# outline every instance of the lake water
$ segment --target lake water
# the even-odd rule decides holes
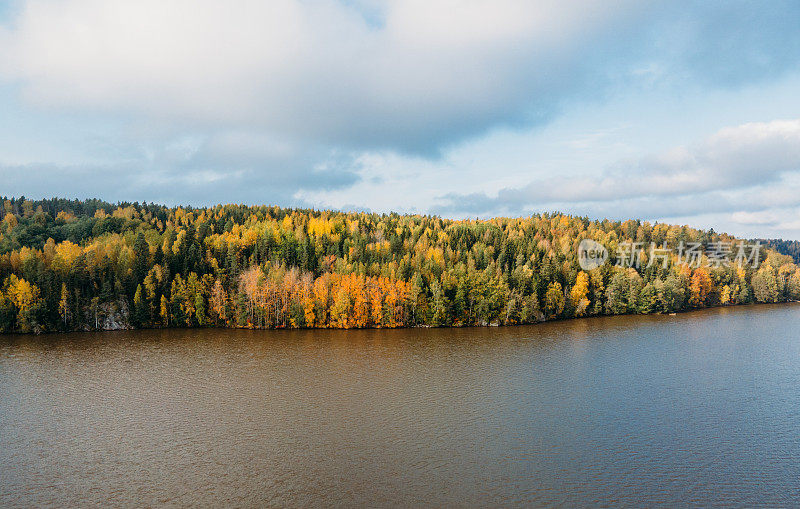
[[[800,304],[717,309],[674,316],[592,318],[524,327],[345,331],[172,330],[0,337],[0,506],[407,506],[615,506],[800,505]]]

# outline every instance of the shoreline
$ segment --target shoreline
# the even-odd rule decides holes
[[[427,325],[402,326],[394,327],[351,327],[347,328],[329,327],[273,327],[269,328],[212,326],[200,327],[155,327],[77,330],[64,331],[24,332],[0,333],[0,338],[7,338],[17,336],[37,336],[56,337],[60,335],[95,333],[105,333],[147,331],[168,331],[213,330],[246,331],[362,331],[430,329],[436,329],[440,330],[451,329],[457,330],[470,329],[503,328],[526,327],[555,323],[565,323],[590,319],[622,317],[674,317],[694,313],[725,309],[760,308],[800,304],[800,301],[793,300],[784,302],[764,303],[755,302],[744,304],[711,306],[668,313],[630,313],[593,315],[578,317],[561,318],[528,323],[473,325],[445,325],[441,326]]]

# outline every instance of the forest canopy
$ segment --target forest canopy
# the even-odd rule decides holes
[[[57,199],[35,200],[0,197],[0,324],[1,332],[36,332],[155,327],[245,327],[249,328],[454,326],[516,324],[584,316],[632,313],[667,313],[712,306],[800,300],[800,250],[797,242],[766,240],[757,263],[745,264],[710,259],[712,245],[743,246],[742,239],[687,227],[638,221],[601,221],[551,212],[529,217],[455,221],[433,216],[336,212],[263,206],[225,205],[203,208]],[[595,240],[607,249],[610,258],[597,268],[582,270],[577,251],[582,239]],[[674,250],[654,264],[652,246],[681,246],[694,244],[705,249],[694,265]],[[621,263],[625,245],[633,246],[630,263]]]

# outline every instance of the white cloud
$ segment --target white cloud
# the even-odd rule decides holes
[[[388,146],[421,151],[501,123],[512,122],[551,111],[562,92],[572,88],[582,65],[580,52],[627,14],[631,0],[596,2],[589,0],[527,2],[522,0],[428,2],[420,0],[391,0],[372,7],[381,19],[378,25],[364,17],[364,8],[331,0],[243,0],[233,3],[221,0],[27,0],[11,26],[0,32],[0,75],[20,82],[27,100],[42,107],[86,108],[104,111],[144,113],[160,119],[255,130],[349,146]]]
[[[783,215],[774,210],[766,210],[768,211],[750,212],[745,212],[743,211],[735,212],[731,215],[731,219],[735,222],[744,225],[769,225],[769,226],[777,224],[783,219]]]
[[[468,212],[483,212],[494,209],[503,209],[515,211],[546,207],[553,204],[618,202],[622,200],[637,200],[646,203],[653,198],[694,196],[705,193],[717,193],[759,186],[772,185],[767,194],[757,189],[750,192],[751,197],[759,197],[763,204],[782,202],[799,203],[800,199],[794,188],[779,184],[787,173],[800,171],[800,120],[778,120],[765,123],[750,123],[722,129],[694,146],[676,148],[638,160],[621,162],[597,175],[554,177],[534,181],[521,188],[505,188],[492,197],[484,195],[449,195],[444,210]],[[721,198],[716,203],[729,203],[729,199]],[[658,206],[651,201],[653,209]]]

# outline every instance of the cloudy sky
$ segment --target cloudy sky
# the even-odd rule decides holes
[[[0,0],[0,195],[55,196],[200,205],[231,202],[384,211],[434,213],[450,217],[482,217],[558,210],[592,217],[631,218],[676,222],[744,235],[800,239],[800,1],[768,1],[484,0]]]

